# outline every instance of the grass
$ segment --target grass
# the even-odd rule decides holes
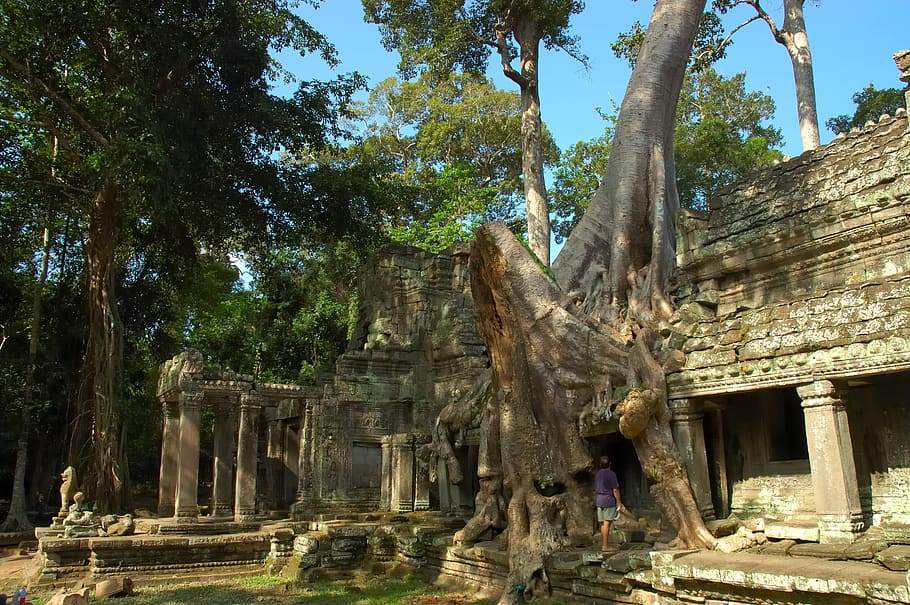
[[[133,594],[116,600],[117,605],[244,605],[250,604],[299,605],[492,605],[493,601],[476,599],[467,592],[452,593],[436,588],[424,581],[410,576],[396,577],[381,575],[364,575],[349,579],[308,583],[295,583],[288,580],[271,576],[245,577],[208,583],[199,582],[137,588]]]

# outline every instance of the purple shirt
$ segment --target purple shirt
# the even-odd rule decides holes
[[[601,508],[616,507],[616,500],[612,491],[619,487],[618,479],[615,473],[609,468],[603,468],[598,470],[595,476],[596,502],[596,506]]]

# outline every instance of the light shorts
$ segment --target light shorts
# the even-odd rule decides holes
[[[597,520],[601,523],[605,521],[615,521],[619,520],[620,516],[620,512],[618,507],[597,507]]]

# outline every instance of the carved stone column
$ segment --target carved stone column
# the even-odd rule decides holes
[[[834,542],[853,541],[863,525],[858,486],[845,402],[845,389],[826,380],[819,380],[796,389],[801,399],[805,418],[807,442],[818,518],[820,542]]]
[[[313,446],[313,427],[315,411],[312,403],[307,402],[302,405],[303,418],[299,433],[299,446],[296,499],[292,507],[292,518],[296,520],[304,518],[309,513],[312,500],[312,493],[313,475],[311,454]]]
[[[415,467],[414,438],[412,434],[397,434],[383,437],[383,470],[385,471],[386,452],[388,452],[390,479],[389,484],[389,511],[414,511],[415,491],[414,471]]]
[[[708,467],[703,421],[704,415],[701,405],[697,402],[690,399],[669,400],[669,405],[671,412],[671,429],[675,443],[683,459],[698,506],[703,518],[711,520],[715,518]]]
[[[251,519],[256,513],[256,483],[257,469],[259,420],[261,405],[258,396],[251,394],[242,394],[240,400],[240,412],[237,459],[237,468],[234,513],[235,521],[243,521]]]
[[[179,405],[179,463],[175,511],[175,517],[178,521],[185,522],[197,521],[198,515],[198,484],[201,405],[205,395],[202,391],[181,391]]]
[[[217,404],[215,412],[213,448],[213,479],[212,516],[231,516],[233,501],[232,497],[233,477],[233,444],[235,432],[235,403],[230,401],[222,401]]]
[[[392,444],[390,436],[383,436],[381,440],[381,472],[380,495],[380,510],[385,511],[390,510],[390,506],[392,489],[393,466],[392,462],[393,454]]]
[[[163,418],[162,429],[161,459],[159,473],[158,515],[160,518],[173,517],[175,513],[175,502],[178,476],[179,472],[179,408],[177,402],[170,402],[162,400],[162,414]]]

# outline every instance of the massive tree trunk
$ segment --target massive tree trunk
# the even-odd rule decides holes
[[[489,517],[502,493],[493,493],[500,482],[508,500],[509,587],[519,587],[527,598],[547,593],[549,583],[543,566],[547,555],[574,540],[590,543],[592,532],[593,493],[590,487],[592,460],[578,427],[578,420],[585,406],[615,383],[623,383],[627,365],[627,348],[606,326],[590,321],[542,270],[508,229],[500,224],[488,224],[478,231],[471,253],[471,284],[480,331],[490,351],[493,373],[493,393],[482,434],[481,480],[486,482],[478,512]],[[515,591],[507,591],[500,603],[510,603],[517,598]]]
[[[102,513],[121,513],[124,500],[123,487],[125,470],[121,460],[118,394],[118,382],[121,365],[122,331],[115,299],[115,259],[117,190],[113,183],[106,181],[92,203],[86,255],[86,267],[89,321],[78,403],[78,413],[71,437],[69,460],[80,472],[83,482],[79,487],[95,502],[95,510]]]
[[[760,18],[766,22],[775,40],[786,49],[790,57],[794,76],[801,141],[804,151],[816,148],[820,145],[812,60],[803,12],[805,0],[784,0],[784,18],[782,27],[778,28],[775,22],[763,8],[758,0],[750,0],[746,3],[754,7]]]
[[[704,526],[670,431],[665,374],[669,367],[657,362],[658,357],[678,364],[678,356],[662,350],[655,328],[673,312],[668,283],[675,265],[675,218],[677,206],[672,140],[676,104],[688,55],[706,0],[658,0],[622,106],[604,182],[553,266],[557,282],[546,276],[503,225],[488,225],[479,230],[471,251],[471,279],[478,326],[492,357],[493,389],[482,436],[486,453],[481,462],[491,494],[501,479],[502,488],[498,495],[483,495],[478,514],[469,524],[470,536],[491,525],[497,500],[508,501],[509,588],[499,602],[504,605],[547,593],[549,586],[544,565],[547,554],[574,540],[590,542],[593,529],[592,459],[579,430],[579,418],[590,413],[618,416],[621,433],[632,440],[655,499],[667,520],[677,528],[679,543],[691,547],[713,547],[714,539]]]

